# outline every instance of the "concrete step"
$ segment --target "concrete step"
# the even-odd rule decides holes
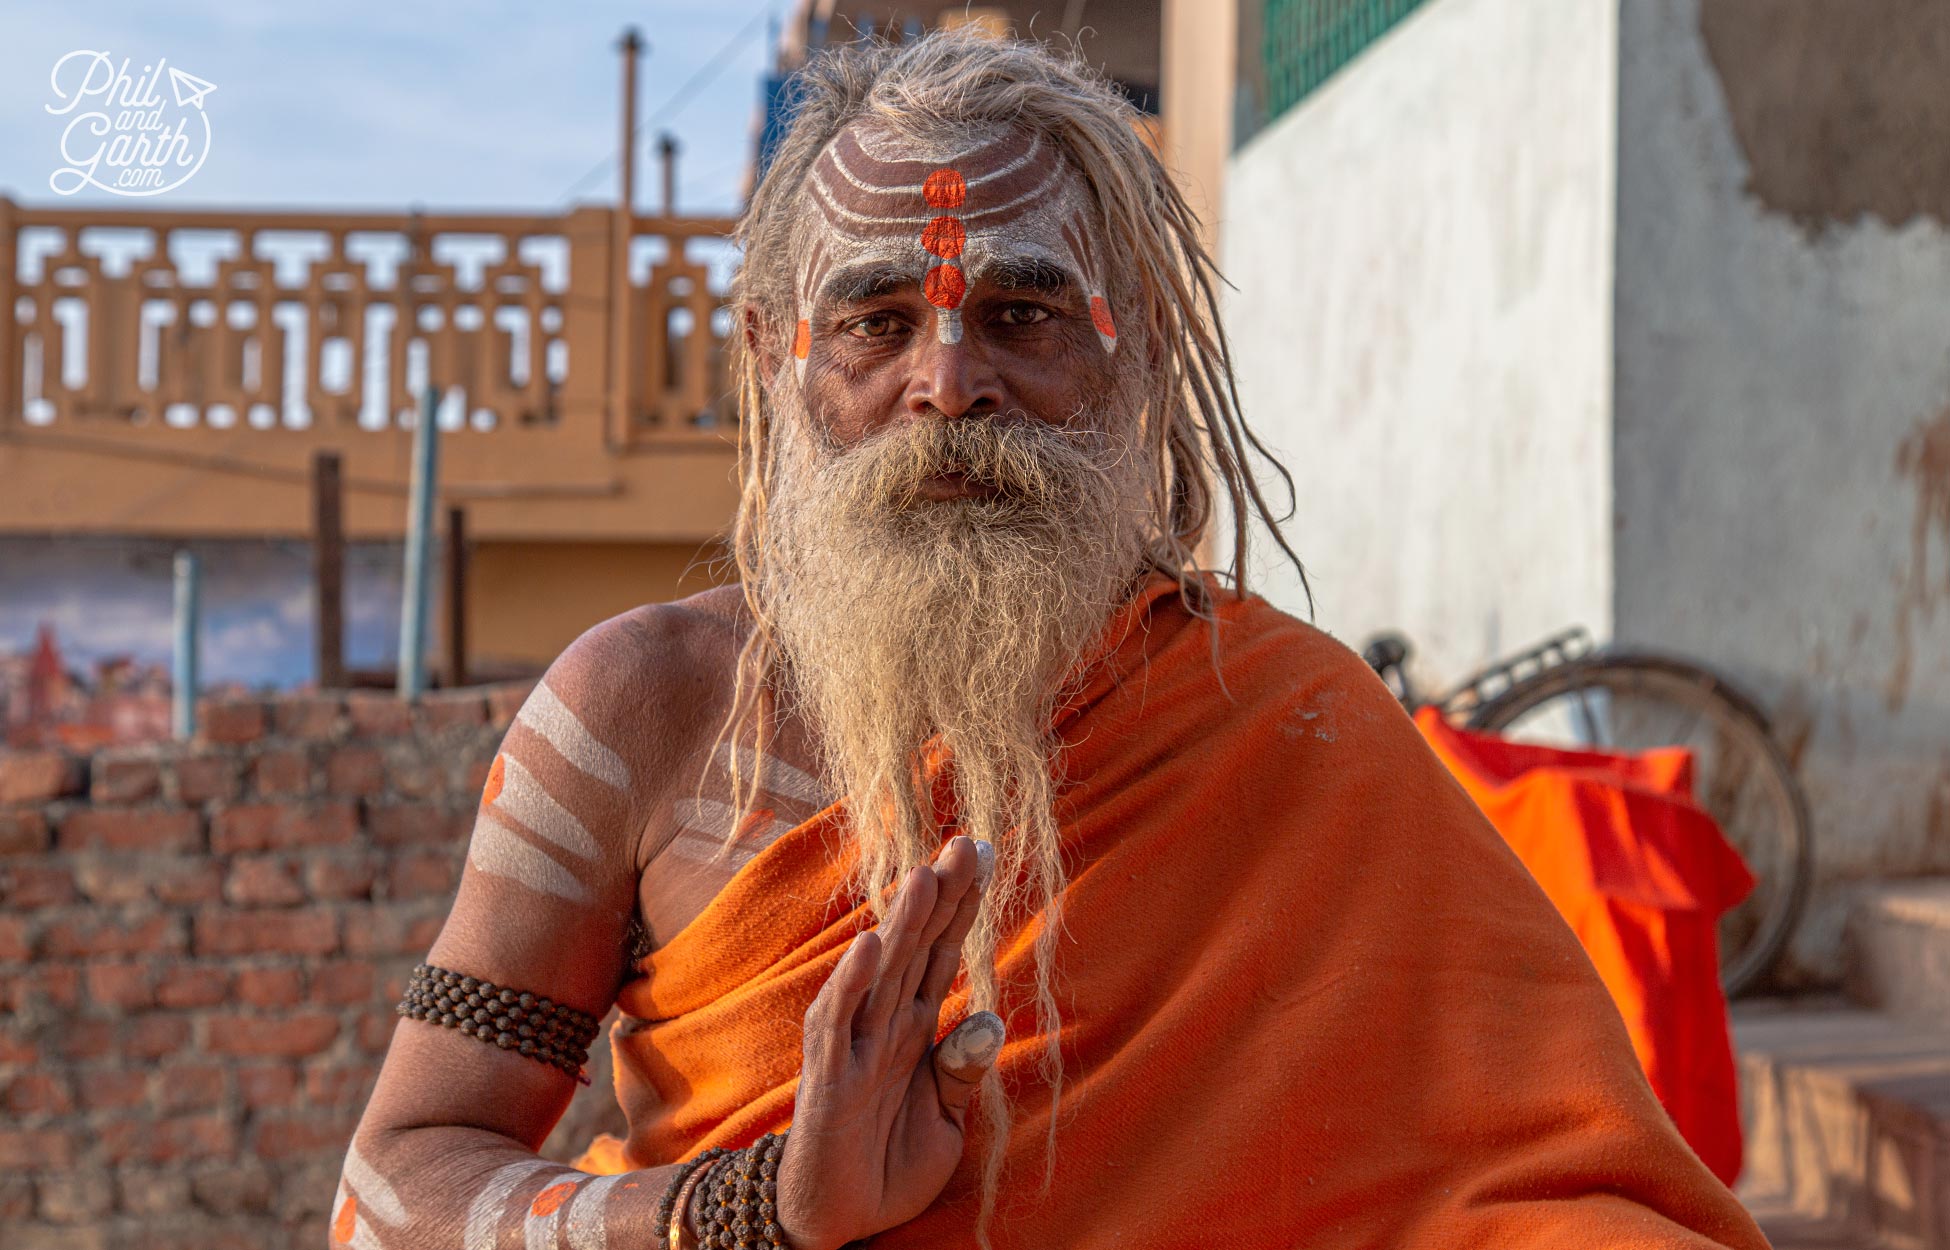
[[[1799,1222],[1783,1231],[1796,1236],[1877,1238],[1902,1250],[1950,1250],[1950,1027],[1869,1010],[1839,998],[1739,1002],[1732,1013],[1738,1057],[1746,1162],[1737,1192],[1750,1208]],[[1812,1241],[1810,1245],[1878,1244]]]
[[[1888,883],[1866,892],[1851,906],[1845,929],[1845,988],[1851,998],[1865,1006],[1911,1018],[1932,1019],[1950,1024],[1950,876]]]

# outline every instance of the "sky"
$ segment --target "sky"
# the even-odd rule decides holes
[[[697,213],[734,211],[750,151],[760,77],[770,63],[768,14],[783,18],[787,0],[617,3],[598,0],[556,6],[488,0],[468,4],[359,0],[320,5],[241,0],[96,1],[72,5],[0,0],[0,194],[35,203],[130,203],[91,188],[64,198],[49,187],[66,118],[49,114],[54,66],[67,53],[87,49],[133,59],[132,71],[157,59],[216,85],[203,105],[211,127],[210,156],[189,183],[151,201],[174,208],[232,206],[554,210],[574,200],[611,201],[620,91],[618,37],[634,24],[651,47],[640,63],[640,119],[659,113],[681,143],[679,209]],[[657,189],[653,161],[639,157],[638,204],[653,208]],[[711,81],[680,95],[680,88],[722,53],[726,59]],[[646,125],[639,152],[653,148],[656,131]]]
[[[788,0],[716,0],[712,3],[455,4],[360,0],[321,5],[233,0],[99,0],[73,5],[0,0],[0,194],[31,204],[127,206],[557,211],[573,202],[613,202],[620,85],[618,39],[633,24],[650,46],[640,63],[638,207],[654,209],[658,185],[652,153],[659,128],[673,130],[681,144],[678,209],[691,214],[735,213],[752,144],[761,77],[771,64],[771,38]],[[188,182],[164,194],[136,202],[89,188],[65,197],[50,187],[67,118],[50,114],[55,63],[77,50],[130,58],[132,74],[159,60],[216,86],[203,100],[210,129],[209,155]],[[170,640],[168,551],[154,544],[118,553],[81,540],[32,541],[0,541],[0,654],[28,649],[39,621],[52,621],[73,662],[119,653],[166,661]],[[204,678],[286,686],[311,677],[308,557],[303,548],[271,544],[206,551]],[[396,651],[397,563],[387,552],[348,569],[349,657],[354,664],[382,662]],[[708,82],[690,85],[717,61]]]

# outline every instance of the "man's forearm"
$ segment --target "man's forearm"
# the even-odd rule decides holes
[[[474,1128],[424,1127],[394,1131],[362,1129],[349,1152],[331,1214],[330,1245],[389,1250],[492,1250],[543,1247],[579,1250],[623,1246],[661,1250],[668,1232],[655,1224],[657,1204],[677,1167],[669,1165],[607,1177],[594,1176],[541,1158],[511,1138]],[[685,1245],[697,1244],[687,1232]]]

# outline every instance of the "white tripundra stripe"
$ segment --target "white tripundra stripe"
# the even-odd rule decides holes
[[[579,770],[618,789],[627,789],[630,782],[629,770],[620,756],[597,739],[545,682],[538,682],[517,715],[517,720],[540,735],[566,759]]]
[[[583,859],[595,859],[599,849],[595,840],[578,818],[551,795],[537,778],[511,756],[503,753],[503,785],[494,805],[540,836]]]
[[[830,151],[832,164],[846,180],[860,190],[873,194],[901,194],[916,196],[922,194],[925,183],[885,185],[874,185],[864,180],[847,165],[839,147],[835,145]],[[990,172],[965,181],[964,185],[971,189],[1009,175],[1026,166],[1039,154],[1042,143],[1041,133],[1035,133],[1029,148],[1015,159]],[[1008,136],[1002,136],[959,158],[937,162],[945,166],[967,166],[975,163],[991,149],[1004,141]],[[911,155],[885,156],[872,150],[863,135],[855,138],[864,154],[872,160],[884,163],[914,163],[919,159]]]
[[[355,1196],[361,1213],[369,1211],[387,1224],[400,1225],[406,1222],[407,1214],[402,1201],[389,1183],[366,1162],[354,1146],[348,1152],[344,1166],[343,1177]]]
[[[840,204],[819,166],[815,166],[807,183],[823,206],[831,215],[869,226],[908,225],[923,225],[933,220],[935,215],[888,215],[859,213]],[[1048,189],[1060,179],[1064,171],[1060,165],[1052,165],[1035,186],[1012,199],[1000,204],[964,211],[957,218],[969,229],[985,218],[1005,212],[1048,194]]]
[[[578,903],[590,902],[590,891],[574,874],[498,820],[484,809],[478,817],[472,836],[469,858],[474,867],[483,873],[511,880],[535,890]]]
[[[564,1230],[570,1250],[606,1250],[606,1203],[611,1189],[624,1178],[621,1174],[596,1179],[582,1186],[563,1212]]]
[[[469,1210],[463,1234],[463,1250],[495,1250],[499,1228],[506,1211],[508,1200],[523,1183],[539,1171],[559,1170],[566,1175],[574,1171],[542,1159],[528,1159],[508,1164],[495,1172],[474,1199]]]
[[[767,754],[758,782],[759,788],[821,808],[827,806],[829,801],[825,796],[818,781],[808,773],[775,756]],[[734,749],[743,779],[749,780],[758,768],[759,753],[750,746],[734,746],[726,742],[718,750],[715,762],[729,774]]]

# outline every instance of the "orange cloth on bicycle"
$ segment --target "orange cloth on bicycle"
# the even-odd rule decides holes
[[[1749,1216],[1685,1145],[1649,1090],[1603,985],[1540,889],[1432,754],[1376,676],[1339,642],[1265,603],[1218,588],[1226,695],[1211,669],[1208,629],[1183,607],[1170,580],[1155,576],[1111,621],[1102,641],[1112,659],[1055,725],[1070,752],[1060,815],[1072,862],[1059,967],[1064,1070],[1053,1188],[1040,1188],[1051,1097],[1039,1077],[1028,928],[1004,940],[999,959],[1009,1037],[998,1064],[1017,1109],[992,1237],[1001,1250],[1329,1247],[1765,1247]],[[645,1168],[790,1125],[804,1011],[864,917],[848,897],[828,902],[845,868],[833,852],[840,801],[767,847],[625,987],[614,1049],[630,1139],[584,1157],[589,1169]],[[971,1141],[943,1194],[922,1216],[864,1242],[876,1250],[971,1249],[984,1128],[971,1116]],[[966,1008],[957,989],[945,1021]]]
[[[1648,1081],[1688,1142],[1719,1178],[1731,1186],[1741,1170],[1742,1144],[1733,1049],[1719,974],[1716,922],[1750,893],[1755,879],[1710,815],[1693,803],[1693,753],[1680,747],[1630,754],[1560,749],[1457,730],[1430,707],[1417,713],[1416,725],[1532,874],[1577,935],[1616,1002]]]

